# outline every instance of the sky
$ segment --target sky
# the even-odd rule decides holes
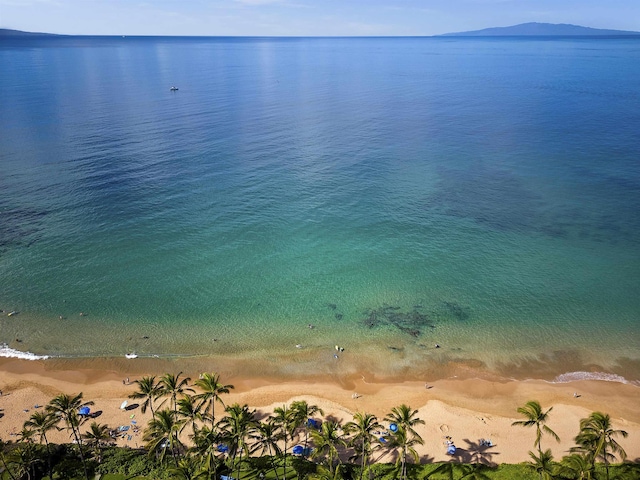
[[[413,36],[432,35],[532,22],[567,23],[598,28],[640,31],[640,0],[0,0],[0,27],[27,31],[84,35],[182,35],[205,36]]]

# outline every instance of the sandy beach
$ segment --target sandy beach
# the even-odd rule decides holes
[[[640,388],[634,385],[594,380],[555,384],[542,381],[495,381],[475,378],[437,380],[431,383],[412,381],[381,381],[355,375],[341,378],[316,378],[308,382],[270,378],[250,378],[238,376],[221,380],[236,386],[224,399],[226,403],[246,403],[261,415],[266,415],[276,407],[294,400],[303,399],[322,408],[326,416],[348,421],[356,411],[376,414],[380,420],[395,406],[404,403],[419,410],[419,416],[426,422],[416,430],[426,442],[418,450],[423,462],[451,460],[446,454],[445,437],[450,436],[458,448],[457,460],[466,461],[481,461],[487,463],[515,463],[529,460],[528,452],[532,447],[536,431],[511,426],[512,422],[520,419],[515,409],[530,400],[538,400],[545,409],[554,406],[548,424],[561,438],[560,444],[543,436],[543,448],[551,448],[556,459],[560,459],[574,445],[573,440],[578,431],[579,420],[596,410],[610,414],[615,428],[627,430],[629,438],[619,440],[631,460],[640,460]],[[141,431],[119,440],[121,445],[142,446],[142,433],[151,413],[142,414],[139,408],[121,410],[120,405],[136,387],[122,383],[128,377],[131,382],[145,374],[160,375],[168,371],[165,364],[139,364],[135,366],[113,359],[71,362],[42,361],[2,358],[0,362],[0,408],[4,414],[0,421],[0,438],[6,441],[12,439],[35,409],[47,404],[50,399],[60,393],[76,394],[83,391],[84,399],[96,402],[91,411],[100,414],[95,420],[114,428],[122,425],[141,426]],[[64,442],[69,440],[67,432],[51,433],[51,441]],[[478,440],[491,439],[493,448],[479,448]],[[195,380],[199,374],[185,369],[185,373]]]

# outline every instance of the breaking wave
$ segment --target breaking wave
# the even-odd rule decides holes
[[[592,372],[579,371],[575,372],[568,372],[557,376],[551,383],[566,383],[574,381],[587,380],[594,380],[616,382],[626,384],[639,385],[638,381],[630,381],[620,375],[601,372]]]
[[[46,355],[37,355],[30,352],[24,352],[10,348],[7,344],[0,344],[0,357],[7,357],[23,359],[28,360],[42,360],[50,357]]]

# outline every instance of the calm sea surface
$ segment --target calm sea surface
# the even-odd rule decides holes
[[[0,309],[0,342],[6,355],[19,351],[52,356],[201,356],[212,361],[253,363],[256,372],[280,373],[377,371],[380,375],[428,374],[453,364],[510,375],[550,378],[569,371],[605,372],[640,381],[640,39],[616,38],[463,39],[459,38],[164,38],[64,37],[0,40]],[[346,349],[334,359],[336,344]]]

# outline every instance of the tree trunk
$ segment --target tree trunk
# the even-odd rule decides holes
[[[85,478],[85,480],[89,480],[88,475],[88,471],[87,471],[85,459],[82,450],[82,446],[81,441],[78,434],[79,432],[76,431],[75,427],[72,426],[72,431],[78,447],[78,449],[83,467],[84,474]]]
[[[273,460],[274,456],[273,454],[271,445],[269,445],[269,452],[271,459],[275,476],[276,476],[276,480],[280,480],[279,479],[277,472],[277,466],[276,468],[275,463]]]
[[[43,435],[43,438],[45,441],[47,452],[48,472],[50,480],[53,480],[52,468],[51,463],[51,457],[50,446],[46,437],[46,435]]]

